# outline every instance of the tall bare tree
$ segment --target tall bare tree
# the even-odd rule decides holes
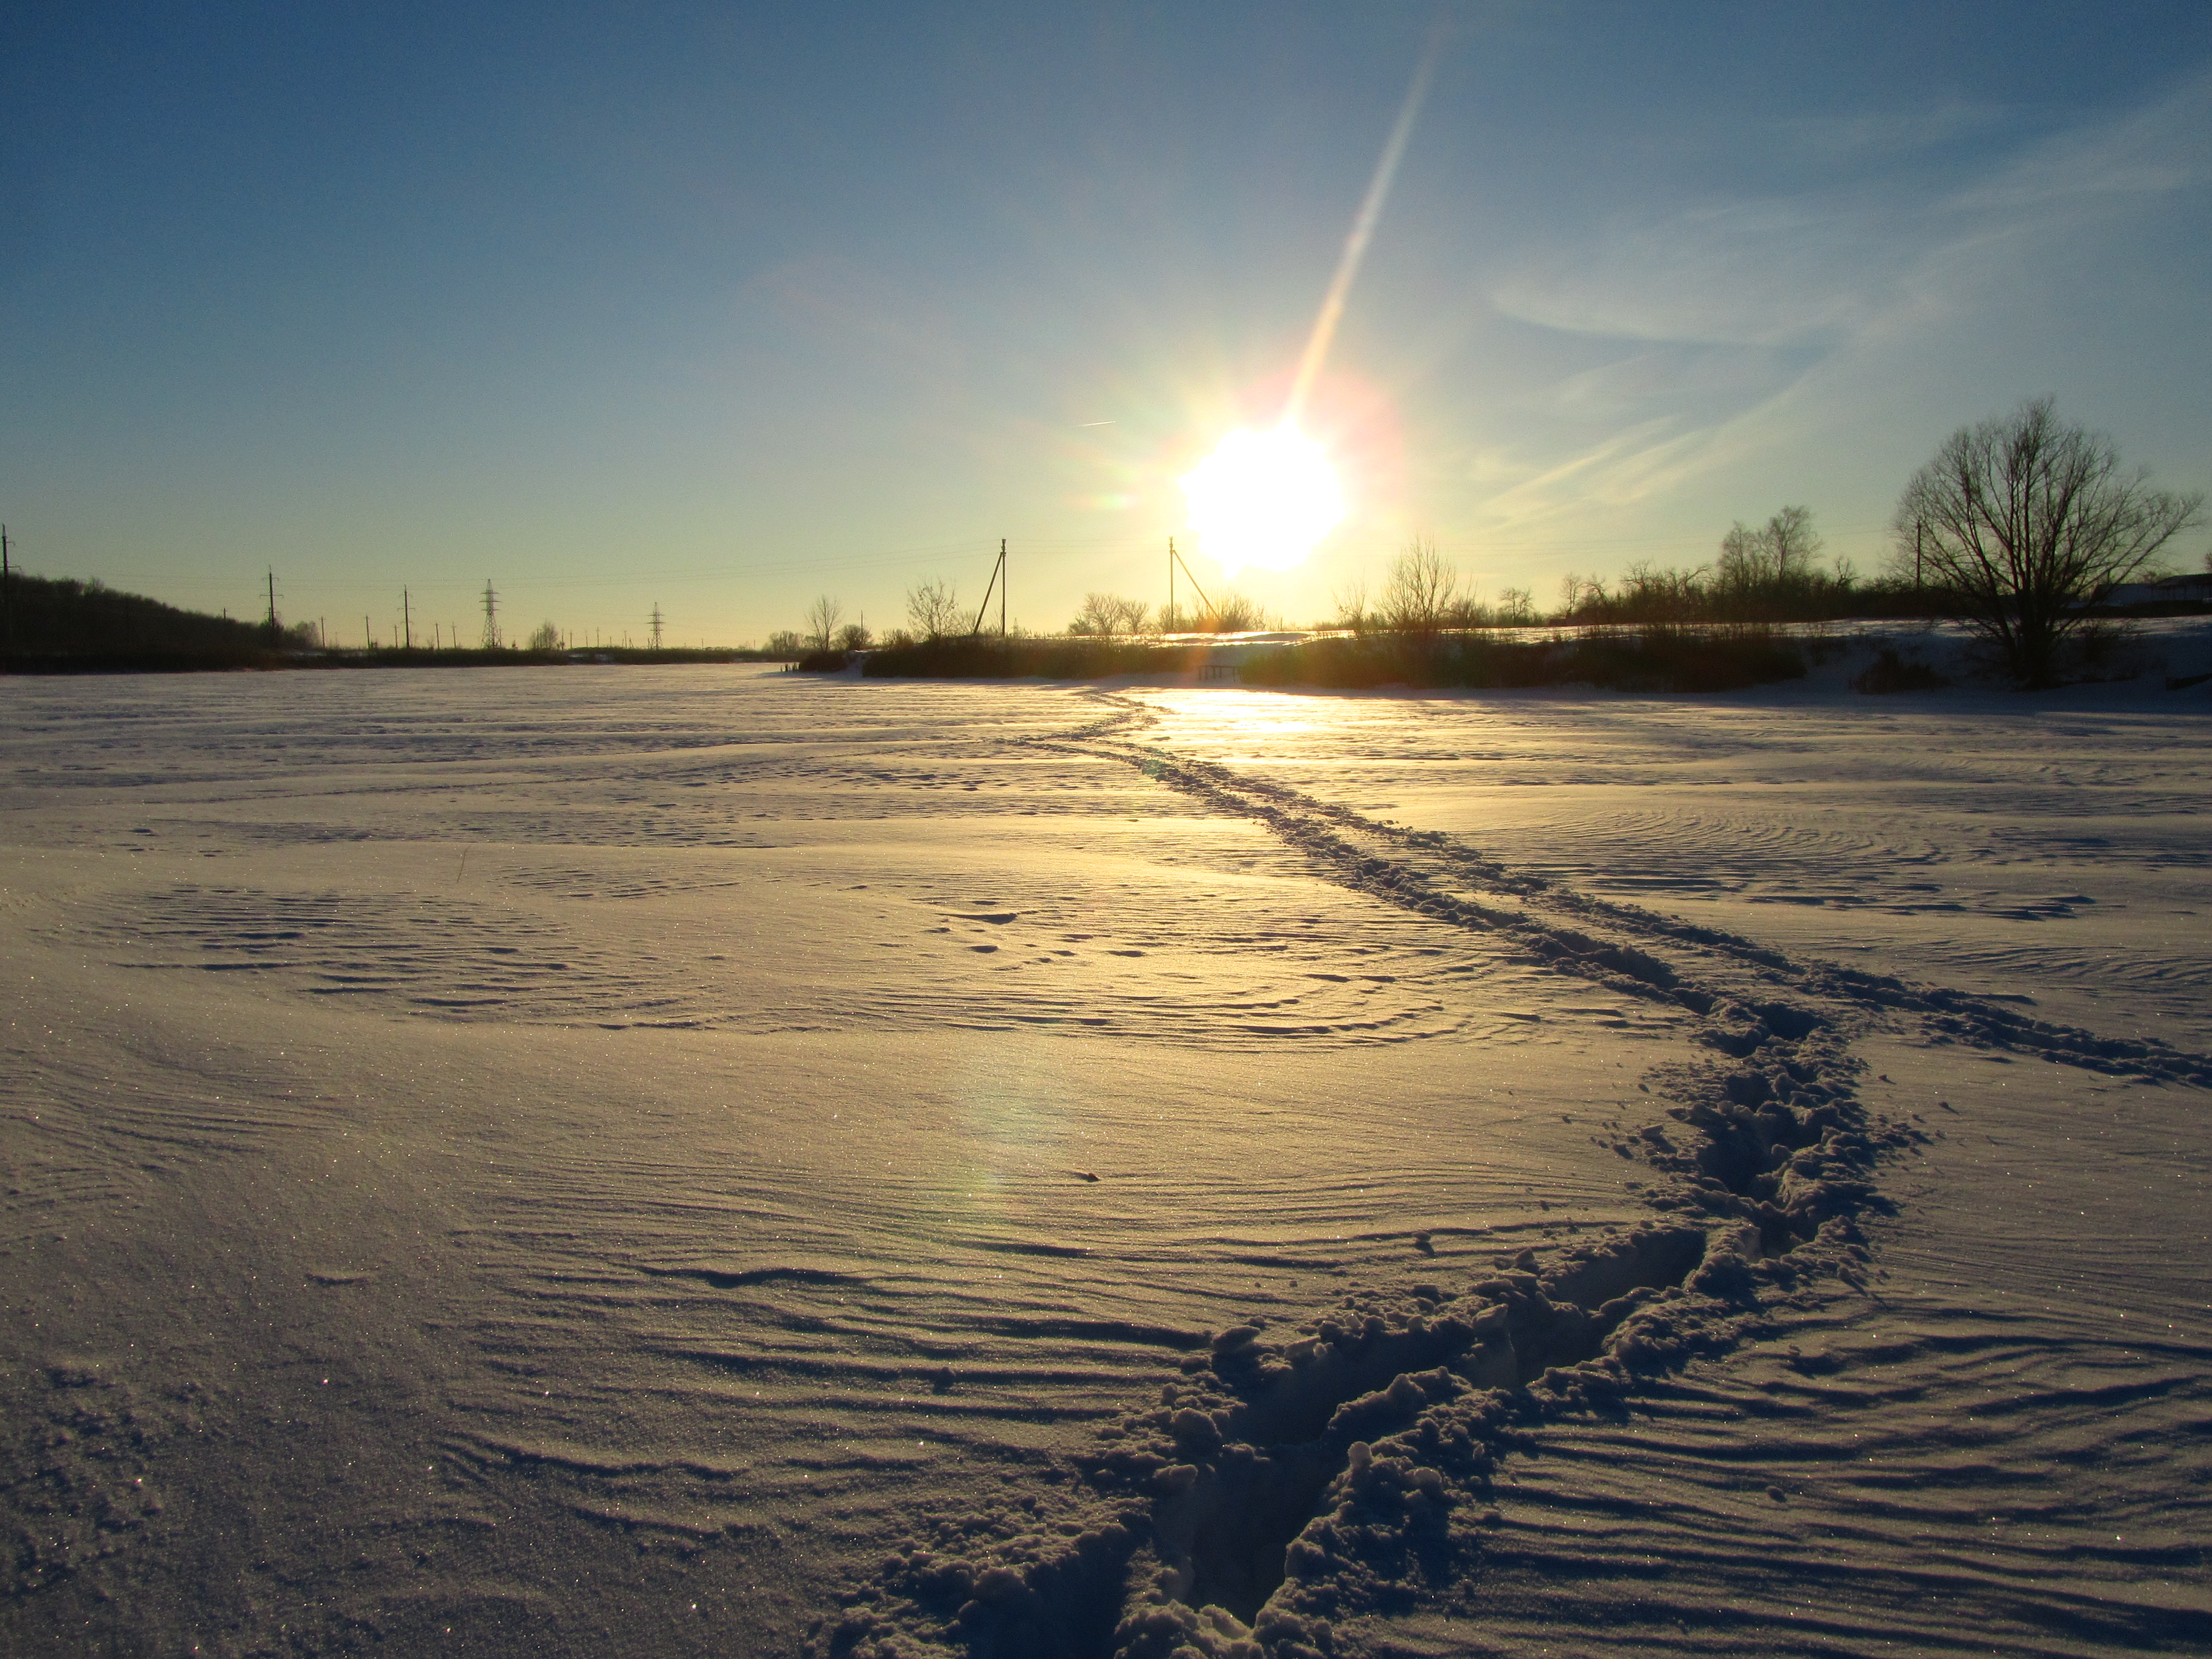
[[[2094,623],[2084,608],[2105,591],[2136,575],[2178,534],[2202,521],[2203,496],[2154,490],[2142,471],[2124,474],[2111,439],[2057,419],[2048,397],[2025,403],[2016,412],[1958,429],[1908,483],[1893,519],[1894,560],[1902,569],[1918,562],[1933,585],[1950,594],[1956,617],[1997,651],[2009,672],[2025,687],[2039,690],[2057,684],[2064,647]]]
[[[937,640],[963,630],[963,620],[953,585],[940,580],[922,583],[909,590],[907,595],[907,613],[915,633],[924,640]]]
[[[1823,542],[1813,527],[1811,510],[1802,506],[1785,507],[1764,526],[1754,528],[1738,521],[1723,539],[1715,574],[1717,584],[1724,590],[1742,592],[1787,587],[1809,579]]]
[[[1448,623],[1459,600],[1459,576],[1431,542],[1417,537],[1394,562],[1377,609],[1383,627],[1395,633],[1421,635],[1434,635]]]
[[[807,641],[814,651],[826,652],[833,647],[843,615],[841,601],[826,594],[818,597],[809,607],[805,617],[808,626]]]

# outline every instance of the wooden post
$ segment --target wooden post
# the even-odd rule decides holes
[[[1174,550],[1171,538],[1170,544],[1171,576],[1174,564],[1182,564],[1184,579],[1191,585],[1199,601],[1205,608],[1207,613],[1218,616],[1218,611],[1189,571],[1187,564]]]
[[[1001,600],[1002,639],[1006,635],[1006,622],[1004,576],[1006,565],[1006,542],[1002,538],[1001,548],[974,623],[971,628],[970,639],[980,637],[981,623],[988,615],[988,604],[994,590],[998,592]]]

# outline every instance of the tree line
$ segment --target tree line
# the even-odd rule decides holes
[[[2142,470],[2126,471],[2110,438],[2060,419],[2048,397],[1955,431],[1908,483],[1893,516],[1890,551],[1881,571],[1864,578],[1844,559],[1828,560],[1808,507],[1786,506],[1762,525],[1735,524],[1710,562],[1688,568],[1637,562],[1612,581],[1568,574],[1557,607],[1540,611],[1528,589],[1510,588],[1483,602],[1431,541],[1416,540],[1398,556],[1372,600],[1359,584],[1335,596],[1335,615],[1318,626],[1352,636],[1422,643],[1449,635],[1532,627],[1632,627],[1654,638],[1670,630],[1734,629],[1875,617],[1953,617],[1981,643],[1999,669],[2023,688],[2052,686],[2112,627],[2098,604],[2117,586],[2162,572],[2160,558],[2178,536],[2203,522],[2203,496],[2157,489]],[[276,664],[325,647],[318,625],[213,617],[88,581],[11,574],[3,594],[9,665],[219,666]],[[806,629],[774,633],[763,649],[707,655],[834,659],[878,645],[902,650],[977,637],[981,617],[969,616],[951,581],[933,579],[908,590],[905,623],[881,640],[828,594],[810,606]],[[1189,633],[1232,634],[1283,625],[1233,592],[1189,611],[1094,591],[1066,627],[1066,637],[1108,644]],[[497,652],[489,623],[482,652],[440,651],[436,659],[559,657],[568,643],[550,621],[532,635],[526,652]],[[429,659],[433,653],[377,651],[379,659]]]
[[[2002,672],[2026,689],[2049,687],[2112,628],[2098,603],[2117,587],[2162,571],[2157,560],[2177,536],[2203,522],[2203,497],[2156,489],[2142,471],[2126,471],[2110,438],[2060,419],[2049,397],[1955,431],[1908,483],[1893,519],[1891,550],[1881,572],[1862,576],[1845,558],[1828,559],[1808,507],[1787,505],[1761,525],[1734,524],[1709,563],[1685,568],[1639,561],[1611,581],[1568,574],[1556,609],[1540,611],[1528,589],[1506,588],[1494,602],[1481,601],[1431,540],[1417,539],[1398,556],[1372,599],[1360,583],[1335,595],[1335,615],[1316,626],[1354,637],[1417,642],[1481,630],[1542,627],[1635,627],[1650,636],[1683,629],[1730,629],[1869,618],[1954,618],[1979,641]],[[1076,638],[1136,641],[1184,632],[1243,632],[1270,625],[1258,606],[1235,594],[1194,616],[1113,592],[1089,592],[1066,631]],[[883,642],[896,648],[973,635],[950,584],[937,580],[908,591],[908,624]],[[865,627],[837,627],[842,612],[828,598],[816,601],[808,636],[779,636],[822,653],[861,649],[872,641]],[[1482,659],[1486,674],[1504,659],[1493,650]]]
[[[1495,603],[1482,603],[1430,541],[1418,540],[1397,557],[1373,603],[1359,586],[1339,595],[1332,626],[1348,634],[1419,641],[1449,633],[1546,625],[1638,626],[1649,636],[1680,628],[1742,628],[1878,617],[1947,617],[1963,625],[2003,675],[2027,690],[2051,687],[2114,629],[2100,603],[2117,588],[2165,573],[2159,559],[2179,535],[2203,523],[2203,495],[2157,489],[2143,470],[2127,471],[2110,438],[2060,418],[2048,397],[1955,431],[1907,483],[1892,520],[1890,548],[1882,570],[1864,577],[1844,558],[1828,560],[1808,507],[1786,506],[1762,525],[1735,524],[1710,563],[1688,568],[1636,562],[1613,582],[1569,574],[1557,609],[1540,614],[1528,590],[1506,588]],[[1070,632],[1105,634],[1141,632],[1145,609],[1135,602],[1093,593]]]

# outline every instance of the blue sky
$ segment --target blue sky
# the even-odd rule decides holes
[[[2173,488],[2212,488],[2212,8],[2190,4],[1511,5],[17,5],[0,27],[0,511],[27,568],[251,612],[271,565],[285,614],[388,632],[407,586],[420,617],[472,629],[487,579],[509,623],[637,636],[657,601],[675,639],[758,640],[825,591],[883,626],[915,580],[944,577],[977,599],[1000,536],[1012,545],[1016,617],[1057,629],[1091,588],[1161,597],[1164,539],[1182,528],[1178,477],[1231,426],[1273,419],[1416,60],[1441,14],[1449,41],[1306,422],[1339,459],[1352,515],[1303,568],[1239,586],[1297,622],[1425,534],[1484,592],[1708,557],[1731,522],[1806,503],[1835,549],[1874,566],[1902,483],[1951,428],[2046,392]]]

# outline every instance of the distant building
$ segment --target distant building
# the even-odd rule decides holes
[[[2169,577],[2154,581],[2138,581],[2113,587],[2097,602],[2102,606],[2118,608],[2154,604],[2212,604],[2212,573],[2196,573]]]
[[[2162,598],[2203,603],[2212,603],[2212,570],[2170,577],[2153,585]]]

